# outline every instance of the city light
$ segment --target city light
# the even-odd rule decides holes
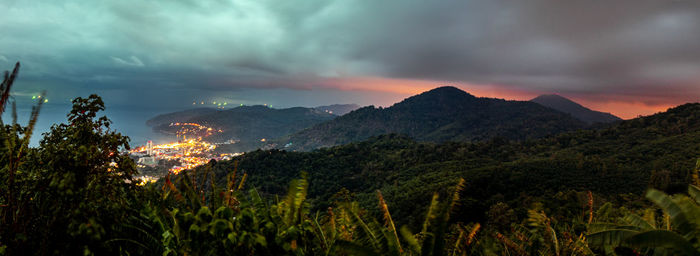
[[[178,138],[182,137],[182,139],[176,142],[161,144],[153,144],[149,141],[148,145],[135,148],[130,151],[130,155],[138,157],[138,163],[144,165],[153,166],[157,165],[160,160],[177,160],[179,164],[169,169],[169,172],[176,174],[183,170],[190,169],[207,163],[212,159],[222,159],[212,153],[216,146],[201,139],[224,131],[195,123],[171,123],[170,126],[179,128],[176,133]],[[150,182],[149,178],[143,178],[142,183]],[[184,139],[189,136],[191,139]]]

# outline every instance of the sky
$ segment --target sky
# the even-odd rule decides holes
[[[313,106],[340,103],[387,106],[411,95],[444,85],[456,86],[478,96],[527,100],[541,94],[558,93],[591,108],[628,118],[655,113],[673,106],[700,100],[700,1],[632,1],[490,0],[477,1],[367,0],[179,0],[157,1],[129,0],[32,0],[1,0],[0,8],[0,70],[10,69],[17,60],[23,64],[14,97],[21,103],[45,89],[52,104],[67,104],[71,98],[96,93],[104,97],[108,106],[176,110],[192,107],[194,103],[227,102],[231,104],[267,104],[278,107]]]

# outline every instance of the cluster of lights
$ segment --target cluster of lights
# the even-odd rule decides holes
[[[219,102],[213,101],[211,104],[216,106],[216,108],[220,109],[224,109],[228,104],[228,102]],[[199,105],[204,105],[205,103],[206,102],[203,101],[199,102]],[[192,104],[193,105],[198,105],[197,101],[193,101]],[[243,106],[243,104],[240,105]]]
[[[211,153],[217,146],[203,141],[202,138],[218,133],[223,132],[222,130],[209,127],[195,123],[171,123],[170,126],[181,127],[177,133],[178,136],[183,135],[183,140],[176,142],[155,145],[151,145],[152,155],[158,159],[178,160],[181,164],[170,169],[170,172],[176,174],[183,170],[190,169],[200,165],[206,164],[209,160],[215,157]],[[148,146],[141,146],[130,151],[131,154],[143,154],[143,152],[148,152]],[[186,135],[194,135],[192,139],[184,139]]]
[[[224,131],[220,129],[215,129],[202,125],[194,123],[171,123],[170,126],[173,127],[181,127],[176,133],[177,137],[182,136],[184,137],[188,135],[193,135],[199,138],[207,137]]]
[[[32,101],[33,100],[39,99],[41,102],[42,96],[40,95],[33,95],[32,97]],[[48,101],[48,99],[44,98],[43,101],[45,103],[49,102]]]
[[[186,141],[154,145],[152,147],[154,156],[161,159],[174,160],[178,160],[181,162],[181,166],[176,166],[170,169],[171,172],[176,174],[183,170],[193,168],[200,165],[205,164],[212,158],[211,152],[216,148],[216,146],[198,139],[191,139]],[[147,150],[147,147],[143,146],[131,150],[130,153],[134,154],[143,152]]]
[[[224,109],[228,104],[228,102],[222,102],[212,101],[211,103],[218,109]],[[199,101],[201,102],[193,101],[192,103],[193,107],[195,105],[205,105],[205,101]],[[273,105],[264,104],[263,105],[271,108],[272,106]],[[241,103],[239,106],[243,106],[245,105]]]
[[[137,182],[136,185],[141,186],[143,186],[149,183],[153,183],[157,181],[158,178],[156,177],[144,175],[136,178]]]

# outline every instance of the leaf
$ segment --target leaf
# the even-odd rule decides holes
[[[614,223],[593,223],[588,225],[588,230],[590,234],[615,229],[619,229],[635,231],[642,231],[638,226],[626,225],[622,225]]]
[[[408,248],[414,253],[419,254],[421,251],[421,247],[418,241],[412,233],[405,225],[400,228],[400,232],[402,236],[408,245]]]
[[[625,222],[633,226],[637,227],[641,230],[648,230],[655,229],[654,225],[653,225],[643,218],[638,215],[634,214],[630,214],[623,219]]]
[[[688,193],[690,196],[690,197],[694,199],[696,203],[700,204],[700,188],[697,188],[699,187],[693,185],[689,185]],[[699,162],[700,164],[700,159]]]
[[[666,230],[652,230],[633,235],[624,240],[624,244],[632,247],[653,248],[668,248],[681,253],[684,255],[700,255],[700,252],[694,248],[688,240],[682,236],[674,232]]]
[[[593,233],[588,235],[587,239],[592,246],[601,248],[607,245],[612,245],[610,246],[616,247],[622,244],[625,239],[639,233],[639,232],[635,230],[621,229],[612,229]]]
[[[687,234],[693,231],[695,225],[691,222],[689,220],[682,208],[668,195],[660,191],[653,189],[651,189],[647,192],[646,197],[660,207],[665,213],[669,214],[671,221],[672,225],[682,234]]]
[[[422,228],[421,233],[427,233],[431,221],[436,217],[435,213],[437,210],[438,205],[439,201],[438,202],[439,197],[438,193],[434,193],[429,208],[428,206],[428,211]]]
[[[379,202],[380,209],[383,213],[384,221],[385,219],[385,224],[391,233],[391,240],[396,246],[399,252],[401,252],[402,251],[401,246],[397,232],[395,228],[395,225],[392,218],[387,205],[380,191],[378,189],[377,191],[377,195]]]

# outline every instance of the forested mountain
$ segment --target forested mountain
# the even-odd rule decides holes
[[[419,141],[432,141],[436,142],[453,141],[477,141],[497,137],[520,140],[540,137],[583,128],[586,124],[568,115],[532,102],[520,101],[511,101],[489,98],[478,98],[454,87],[441,87],[406,99],[387,108],[364,107],[328,122],[321,123],[280,140],[281,145],[292,143],[291,149],[306,150],[343,144],[366,139],[373,136],[393,133],[404,134]]]
[[[159,115],[150,119],[146,121],[146,125],[150,127],[158,127],[164,125],[169,125],[170,123],[181,122],[185,122],[193,118],[204,116],[217,113],[219,110],[211,108],[197,108],[188,110],[180,111],[164,114]]]
[[[171,122],[184,122],[195,123],[222,130],[222,132],[205,138],[206,141],[221,142],[229,140],[236,140],[239,147],[235,151],[243,151],[256,149],[266,144],[260,140],[274,138],[290,134],[319,123],[335,118],[337,116],[316,109],[299,107],[280,109],[275,109],[260,105],[256,106],[241,106],[228,110],[198,109],[172,113],[157,116],[147,122],[154,130],[174,133],[178,127],[170,127]]]
[[[276,194],[285,192],[287,182],[298,176],[301,171],[307,171],[310,184],[309,194],[316,209],[324,209],[340,196],[354,195],[369,209],[374,202],[374,191],[380,189],[391,205],[395,217],[399,222],[417,225],[427,205],[416,205],[415,201],[428,202],[433,191],[446,191],[460,176],[467,181],[461,204],[465,210],[459,214],[460,222],[485,221],[490,208],[499,203],[505,203],[510,207],[522,210],[517,213],[523,216],[533,202],[549,204],[569,204],[571,192],[589,190],[607,200],[619,201],[632,200],[626,194],[641,194],[649,185],[669,192],[677,192],[686,189],[695,160],[700,154],[700,104],[686,104],[656,115],[624,121],[611,127],[597,130],[582,130],[542,139],[513,142],[497,139],[474,143],[449,143],[441,144],[417,142],[405,136],[385,135],[361,142],[307,152],[291,152],[275,150],[250,152],[232,161],[223,161],[203,168],[211,168],[221,180],[235,168],[247,174],[249,184],[265,193]]]
[[[589,109],[567,98],[553,94],[541,95],[530,100],[531,101],[557,110],[569,114],[578,119],[589,124],[600,123],[609,123],[622,120],[622,119],[609,113],[600,112]]]
[[[333,105],[314,107],[314,109],[329,113],[335,115],[340,116],[348,113],[359,108],[360,108],[360,106],[356,104],[333,104]]]

